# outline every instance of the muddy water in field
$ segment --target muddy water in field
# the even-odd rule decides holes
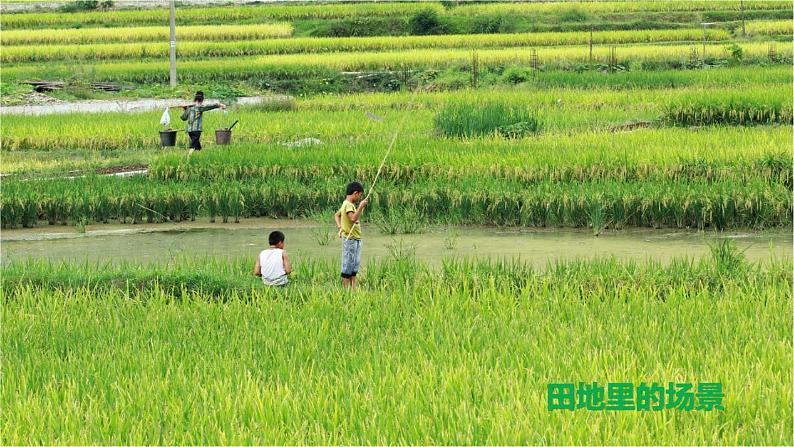
[[[419,259],[434,265],[446,257],[519,258],[540,267],[553,260],[613,256],[620,259],[654,259],[664,261],[681,256],[701,257],[709,252],[709,243],[721,238],[733,239],[750,260],[757,261],[772,257],[792,257],[792,231],[704,233],[663,230],[635,230],[607,232],[596,238],[588,231],[573,230],[501,229],[475,227],[431,228],[425,233],[409,235],[384,235],[371,225],[364,227],[363,261],[392,256],[396,253],[414,253]],[[140,226],[105,225],[89,226],[84,234],[71,227],[41,227],[29,230],[6,230],[2,232],[2,263],[6,263],[31,258],[99,262],[127,260],[142,263],[162,263],[180,257],[227,257],[248,256],[253,260],[257,252],[267,246],[267,234],[276,228],[285,232],[287,251],[297,260],[304,256],[336,258],[341,251],[332,226],[323,227],[308,221],[282,221],[251,219],[238,224],[167,224]]]

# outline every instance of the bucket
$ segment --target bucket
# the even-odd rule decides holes
[[[176,140],[177,130],[166,130],[159,132],[161,145],[163,147],[172,146],[176,146]]]
[[[215,133],[216,144],[221,145],[229,145],[231,141],[232,132],[228,129],[217,129]]]

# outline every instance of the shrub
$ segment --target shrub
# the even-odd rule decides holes
[[[503,73],[502,77],[503,81],[512,84],[518,84],[526,81],[530,79],[531,75],[527,70],[517,67],[508,67]]]
[[[475,18],[472,24],[472,32],[476,34],[490,34],[502,32],[502,26],[505,20],[505,18],[501,16],[488,16],[484,17],[479,17]]]
[[[434,121],[437,132],[442,135],[456,137],[469,137],[497,133],[506,137],[519,137],[538,132],[540,125],[536,117],[528,110],[520,106],[502,103],[475,104],[464,102],[450,105],[437,114]]]
[[[572,8],[566,11],[565,11],[560,14],[560,20],[564,22],[583,22],[588,20],[588,16],[585,12],[575,8]]]
[[[409,21],[409,30],[412,35],[423,35],[440,34],[443,32],[442,25],[436,10],[432,9],[425,9],[413,15]]]
[[[738,44],[733,43],[726,46],[725,50],[734,60],[739,61],[743,60],[743,50]]]
[[[96,0],[80,0],[72,2],[66,2],[60,9],[64,12],[71,12],[93,10],[98,9],[100,5],[100,2]]]

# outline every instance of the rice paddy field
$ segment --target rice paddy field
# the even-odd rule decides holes
[[[189,5],[177,7],[178,88],[169,88],[167,8],[118,5],[102,11],[49,6],[2,14],[0,104],[0,288],[2,299],[1,444],[391,444],[791,445],[794,441],[792,327],[792,4],[773,1],[536,2],[415,2]],[[161,126],[162,111],[18,114],[12,106],[38,101],[123,100],[152,97],[190,98],[197,89],[229,107],[204,114],[204,149],[188,156],[186,133],[178,131],[176,146],[161,147],[159,131],[183,128],[177,108]],[[344,185],[356,179],[372,194],[362,219],[365,253],[356,291],[342,289],[333,214],[344,199]],[[283,231],[295,270],[286,289],[267,288],[250,272],[272,229]],[[641,384],[693,384],[691,398],[703,403],[698,383],[721,385],[718,408],[687,407],[679,392],[662,393],[661,408],[640,408]],[[606,409],[578,399],[573,409],[553,408],[551,384],[602,385]],[[614,410],[611,383],[629,383],[636,391],[627,410]],[[57,90],[35,94],[23,81],[64,82]],[[213,133],[237,121],[230,146],[216,144]],[[242,106],[237,97],[275,95],[281,98]],[[119,92],[95,92],[96,82],[119,85]]]

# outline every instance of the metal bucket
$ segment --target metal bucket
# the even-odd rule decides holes
[[[176,144],[176,140],[177,130],[166,130],[159,132],[161,145],[162,147],[175,146]]]
[[[231,141],[232,131],[228,129],[220,129],[215,131],[216,144],[221,145],[229,145]]]

